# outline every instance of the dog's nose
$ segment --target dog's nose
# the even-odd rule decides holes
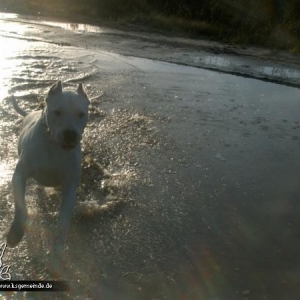
[[[63,135],[64,137],[64,141],[66,144],[73,145],[77,143],[78,135],[76,132],[77,131],[71,130],[65,130]]]

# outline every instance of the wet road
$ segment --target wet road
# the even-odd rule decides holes
[[[62,79],[66,88],[72,88],[80,82],[84,83],[91,98],[90,120],[83,143],[84,154],[82,183],[78,191],[79,201],[67,245],[65,278],[71,282],[71,292],[62,294],[1,294],[0,299],[112,299],[203,299],[207,300],[262,299],[298,299],[300,282],[299,274],[300,260],[299,182],[300,112],[299,92],[296,88],[224,73],[204,69],[136,57],[119,55],[121,48],[127,55],[132,45],[139,45],[139,50],[149,46],[149,41],[138,40],[115,31],[93,27],[75,26],[24,19],[20,22],[15,15],[2,14],[0,21],[1,64],[0,141],[0,200],[1,232],[6,231],[14,215],[10,179],[17,158],[16,141],[21,121],[12,108],[8,96],[13,93],[28,111],[42,105],[44,95],[55,80]],[[56,223],[60,191],[40,187],[29,181],[27,193],[27,202],[30,209],[30,231],[16,249],[6,249],[3,261],[10,266],[12,278],[16,280],[50,279],[45,266],[52,236]],[[295,66],[285,66],[282,81],[293,85],[300,81]],[[273,63],[253,61],[245,60],[253,71],[259,62],[272,76],[278,81]],[[166,44],[156,43],[156,58],[166,50]],[[171,57],[177,57],[179,63],[184,49],[173,48]],[[106,169],[113,176],[103,180],[102,169]],[[225,60],[243,61],[243,57],[232,55]],[[225,56],[214,54],[212,60],[223,61]],[[279,63],[276,70],[284,70]]]

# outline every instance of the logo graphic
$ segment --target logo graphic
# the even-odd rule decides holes
[[[3,258],[6,247],[6,243],[4,243],[0,245],[0,280],[4,281],[5,280],[11,280],[11,275],[9,274],[9,270],[10,266],[3,264],[2,260]]]

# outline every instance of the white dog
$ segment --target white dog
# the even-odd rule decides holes
[[[43,111],[35,111],[28,114],[18,107],[14,97],[12,101],[16,111],[25,117],[23,121],[23,127],[19,137],[18,144],[19,161],[16,166],[12,181],[15,206],[15,213],[13,222],[7,235],[7,242],[8,246],[13,247],[19,243],[23,236],[26,229],[27,220],[28,216],[25,201],[25,190],[26,180],[31,177],[35,179],[39,184],[46,186],[62,186],[62,202],[59,221],[58,233],[53,245],[53,252],[55,256],[62,257],[65,242],[71,219],[76,201],[76,189],[81,176],[81,147],[80,143],[84,129],[88,119],[88,112],[89,100],[82,84],[79,84],[76,92],[67,91],[63,91],[61,81],[59,81],[51,87],[46,98],[46,105]]]

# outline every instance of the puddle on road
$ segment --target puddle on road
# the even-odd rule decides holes
[[[208,52],[201,52],[197,53],[184,53],[187,58],[187,63],[183,59],[182,64],[187,65],[190,60],[195,66],[224,71],[229,73],[250,75],[251,77],[264,78],[268,80],[296,84],[300,81],[300,73],[297,69],[282,65],[274,65],[262,63],[246,56],[230,55],[225,54],[213,55]],[[0,13],[0,36],[13,38],[11,37],[27,40],[32,39],[31,32],[36,32],[39,25],[59,28],[76,33],[90,33],[101,34],[105,32],[113,33],[113,30],[91,25],[78,23],[72,23],[34,19],[31,17],[20,16],[13,14]],[[127,68],[131,65],[133,68],[157,71],[168,69],[168,65],[164,63],[140,58],[112,54],[117,60],[122,62],[122,66],[116,66],[115,61],[106,62],[109,68],[114,70],[123,68],[127,63]],[[0,40],[1,44],[7,45],[6,49],[10,49],[11,41]],[[41,37],[35,39],[37,40],[44,41]],[[4,54],[1,62],[6,59]],[[184,69],[179,66],[176,70]],[[23,50],[22,45],[18,49]],[[100,63],[103,63],[103,59],[100,59]],[[3,95],[6,92],[1,91]],[[175,66],[177,64],[169,64]]]
[[[245,75],[250,75],[255,78],[263,78],[271,80],[275,80],[279,82],[286,82],[287,84],[300,82],[300,71],[294,68],[278,64],[275,66],[271,66],[261,65],[257,61],[255,62],[250,61],[247,57],[231,56],[221,54],[220,56],[212,55],[205,55],[202,57],[197,56],[193,58],[196,65],[211,69],[219,70],[224,71],[230,73]]]

